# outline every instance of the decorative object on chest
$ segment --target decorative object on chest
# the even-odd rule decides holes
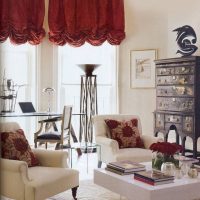
[[[176,142],[179,143],[179,138],[181,138],[181,141],[184,148],[183,154],[188,151],[192,152],[195,159],[197,156],[197,140],[200,135],[200,85],[197,83],[200,79],[200,56],[187,56],[189,57],[174,58],[155,60],[156,68],[156,110],[154,113],[154,132],[157,137],[158,132],[162,132],[166,141],[168,140],[168,136],[169,130],[175,130],[176,136]],[[193,150],[185,149],[185,145],[186,137],[192,138],[193,144]]]

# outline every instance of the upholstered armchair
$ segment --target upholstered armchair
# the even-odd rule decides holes
[[[152,153],[149,149],[150,145],[155,142],[163,140],[161,138],[155,137],[148,135],[143,135],[142,133],[142,129],[140,119],[138,116],[134,115],[122,115],[118,114],[120,115],[98,115],[93,117],[93,120],[95,136],[96,143],[101,146],[101,152],[98,153],[98,167],[101,167],[101,162],[107,163],[115,161],[127,160],[131,160],[137,162],[144,162],[151,161],[152,157]],[[110,119],[120,121],[127,121],[133,119],[137,119],[138,123],[138,130],[141,138],[144,144],[144,148],[119,148],[119,145],[117,141],[108,137],[109,133],[109,130],[106,123],[104,122],[108,119]]]
[[[27,162],[23,161],[6,159],[1,159],[1,170],[0,174],[1,188],[1,195],[12,199],[19,200],[43,200],[50,197],[69,189],[72,189],[72,194],[75,200],[76,198],[76,192],[79,185],[79,172],[76,170],[68,168],[67,162],[68,154],[66,151],[59,151],[34,149],[33,152],[36,157],[39,161],[39,166],[28,167]],[[0,123],[0,130],[1,134],[4,132],[13,132],[16,130],[20,129],[20,127],[17,123],[11,122],[5,123]]]

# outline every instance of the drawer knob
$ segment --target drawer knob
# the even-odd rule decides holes
[[[182,71],[185,71],[186,68],[184,67],[182,67]]]

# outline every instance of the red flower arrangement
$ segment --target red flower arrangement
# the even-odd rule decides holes
[[[151,144],[150,149],[151,150],[154,152],[156,152],[163,153],[163,154],[168,156],[172,156],[176,153],[182,152],[183,148],[182,146],[175,143],[163,142],[159,142]]]

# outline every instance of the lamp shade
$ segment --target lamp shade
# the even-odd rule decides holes
[[[98,67],[101,65],[99,64],[78,64],[79,67],[84,71],[86,76],[92,76],[93,71]]]

